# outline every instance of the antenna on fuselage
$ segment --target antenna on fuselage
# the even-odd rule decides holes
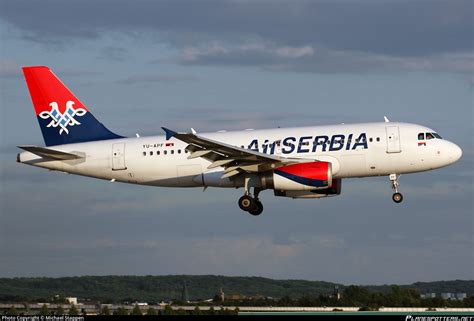
[[[384,115],[384,121],[387,123],[391,121],[385,116]]]

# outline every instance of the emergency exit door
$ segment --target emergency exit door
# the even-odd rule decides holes
[[[112,170],[116,171],[119,170],[124,170],[126,169],[125,158],[125,143],[116,143],[118,144],[113,144],[112,149]]]
[[[400,140],[399,127],[397,126],[388,126],[386,127],[387,147],[387,153],[397,153],[401,152],[401,144]]]

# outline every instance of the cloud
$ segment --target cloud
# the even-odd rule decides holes
[[[238,45],[226,44],[215,42],[195,47],[185,47],[178,58],[178,62],[183,64],[190,63],[205,63],[208,59],[230,64],[256,64],[270,63],[278,59],[289,60],[313,56],[315,51],[311,46],[293,47],[288,46],[280,47],[271,44],[259,43],[245,43]]]
[[[184,82],[197,81],[200,79],[194,76],[188,75],[135,75],[116,81],[116,83],[121,84],[128,85],[148,83],[171,83]]]
[[[286,47],[281,47],[276,50],[277,55],[284,58],[299,58],[309,56],[313,56],[314,53],[314,49],[310,46],[297,47],[293,47],[285,46]]]
[[[130,54],[128,50],[125,48],[117,46],[111,45],[112,46],[107,46],[102,49],[98,57],[101,59],[107,60],[124,61],[128,58],[130,58]]]
[[[21,76],[21,67],[15,62],[11,60],[0,60],[0,78],[16,78],[20,76]]]
[[[98,39],[108,33],[125,35],[137,39],[151,36],[153,40],[180,51],[180,62],[190,64],[267,66],[272,70],[322,72],[354,72],[402,70],[443,71],[466,73],[472,72],[472,18],[473,2],[468,0],[436,1],[396,1],[392,0],[376,1],[272,1],[218,1],[214,0],[202,2],[186,1],[140,1],[132,3],[123,0],[94,2],[48,0],[37,2],[19,0],[4,4],[4,10],[0,11],[0,19],[22,31],[23,37],[36,42],[60,42],[67,43],[75,39]],[[126,55],[122,47],[104,48],[102,56],[114,59],[124,59]],[[34,19],[30,17],[30,12],[35,12]]]
[[[411,71],[446,72],[462,73],[469,75],[474,72],[474,54],[469,52],[440,54],[428,56],[401,57],[365,52],[332,50],[325,48],[315,48],[309,45],[298,47],[279,47],[274,44],[266,43],[245,43],[238,45],[213,42],[197,46],[183,48],[180,54],[171,60],[183,65],[218,65],[255,66],[274,71],[289,71],[319,73],[341,73]]]

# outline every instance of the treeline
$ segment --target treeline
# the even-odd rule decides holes
[[[155,302],[181,299],[183,287],[186,282],[190,300],[207,299],[212,299],[221,287],[228,294],[242,294],[248,296],[260,295],[274,297],[281,297],[286,295],[292,297],[299,297],[303,294],[315,296],[322,294],[327,295],[331,293],[336,285],[335,283],[316,281],[288,280],[275,280],[258,277],[191,276],[178,275],[171,276],[92,276],[49,278],[0,278],[0,301],[48,301],[53,295],[60,295],[64,297],[70,297],[87,298],[104,303],[121,303],[125,301],[131,302],[138,301],[151,303]]]
[[[316,296],[305,295],[299,298],[293,298],[285,296],[277,300],[271,300],[264,298],[254,300],[224,301],[222,305],[255,306],[272,306],[317,307],[325,306],[338,307],[361,307],[362,310],[376,310],[382,307],[424,307],[428,308],[447,307],[470,308],[474,307],[474,295],[462,300],[445,300],[439,297],[422,299],[419,292],[415,289],[405,288],[395,285],[390,287],[390,290],[382,292],[374,292],[364,287],[356,286],[349,286],[344,288],[339,298],[334,295],[326,296],[322,295]]]
[[[375,302],[382,306],[388,306],[388,302],[402,306],[413,306],[419,303],[419,294],[435,292],[438,297],[441,292],[464,293],[469,297],[474,295],[474,281],[466,281],[462,280],[420,283],[398,286],[394,292],[394,286],[365,286],[361,287],[347,286],[328,282],[297,280],[275,280],[258,277],[191,276],[183,275],[172,276],[93,276],[50,278],[0,278],[0,302],[49,302],[56,294],[65,297],[75,297],[103,303],[142,302],[155,303],[161,301],[178,300],[182,298],[183,287],[185,282],[190,300],[209,299],[214,297],[221,287],[227,296],[235,294],[248,297],[271,297],[283,300],[290,297],[290,304],[295,301],[311,299],[311,304],[317,306],[330,304],[326,302],[337,286],[343,292],[342,303],[350,305],[359,305],[365,302]],[[400,301],[399,296],[401,290],[406,301]],[[457,303],[454,301],[448,301],[446,306]],[[426,302],[437,299],[425,299]]]

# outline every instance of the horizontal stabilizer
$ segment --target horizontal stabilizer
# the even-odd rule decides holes
[[[81,158],[83,157],[75,154],[74,154],[56,150],[48,148],[29,145],[22,145],[18,146],[18,147],[29,152],[30,152],[43,158],[47,158],[55,160],[69,160]]]

